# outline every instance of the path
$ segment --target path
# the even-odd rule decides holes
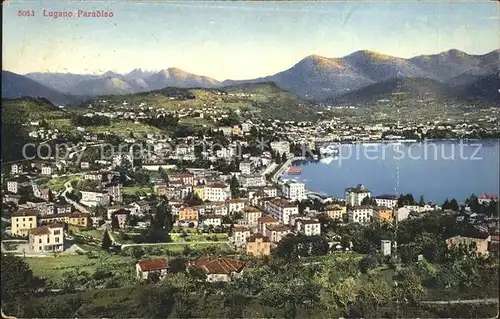
[[[68,181],[64,184],[65,188],[65,189],[61,195],[65,198],[68,203],[73,205],[77,209],[81,212],[86,213],[91,215],[91,212],[90,212],[82,205],[72,200],[67,197],[67,193],[72,191],[71,181]]]
[[[173,242],[155,243],[151,243],[131,244],[127,244],[121,245],[121,248],[143,246],[153,246],[158,245],[156,246],[181,245],[202,244],[229,244],[229,241],[196,241],[192,242]]]
[[[277,183],[278,181],[279,176],[283,173],[283,171],[287,169],[294,161],[302,160],[306,159],[303,157],[291,157],[293,158],[289,158],[285,163],[284,162],[278,170],[273,176],[271,181]]]
[[[459,300],[461,299],[453,300],[447,300],[427,301],[422,301],[422,303],[429,304],[495,304],[499,303],[499,299],[497,298],[486,298],[482,299],[477,299]]]

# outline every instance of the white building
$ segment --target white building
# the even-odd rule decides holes
[[[254,187],[265,186],[266,182],[263,175],[246,175],[242,174],[239,178],[240,182],[243,187]]]
[[[241,199],[231,199],[226,202],[229,214],[232,214],[238,212],[242,212],[245,206],[245,200]]]
[[[370,222],[373,217],[374,209],[370,206],[352,206],[348,211],[348,221],[351,223],[361,223],[361,224]]]
[[[64,235],[63,226],[59,224],[51,224],[53,225],[42,226],[35,228],[29,229],[29,249],[34,252],[60,252],[64,251]]]
[[[360,206],[364,198],[367,197],[371,196],[371,192],[365,188],[362,184],[360,184],[355,187],[346,188],[345,191],[345,197],[346,203],[352,207],[353,206]]]
[[[233,227],[231,236],[229,239],[230,243],[237,247],[245,247],[246,245],[246,239],[251,236],[250,235],[250,231],[248,228],[244,227]]]
[[[243,210],[243,220],[244,224],[250,227],[256,227],[260,218],[261,216],[262,218],[262,212],[258,209],[254,207],[250,206],[246,206]]]
[[[43,165],[41,168],[41,175],[49,175],[49,176],[53,174],[53,167],[49,165]]]
[[[268,197],[276,197],[278,196],[278,192],[276,187],[265,187],[261,189],[263,190],[263,192],[267,194]]]
[[[239,163],[239,170],[240,170],[242,175],[251,175],[252,173],[252,162],[247,160]]]
[[[307,236],[320,235],[321,235],[321,225],[318,220],[298,219],[295,221],[296,229],[297,231],[302,233]]]
[[[203,200],[214,201],[223,201],[227,200],[231,198],[231,195],[230,186],[222,183],[215,183],[207,185],[204,187],[203,196]]]
[[[391,241],[389,240],[381,240],[381,252],[383,256],[390,256],[391,254]]]
[[[211,226],[215,227],[223,225],[222,224],[222,217],[218,215],[204,215],[202,224],[205,226]]]
[[[109,204],[110,202],[110,197],[107,191],[100,191],[96,192],[90,191],[81,191],[82,197],[80,202],[84,205],[91,206],[103,205],[104,206]]]
[[[295,181],[288,181],[282,185],[282,192],[284,197],[292,201],[299,201],[303,200],[307,198],[305,190],[305,184],[301,182]]]
[[[277,243],[287,235],[291,233],[291,229],[288,226],[280,224],[274,225],[276,224],[268,224],[265,228],[265,236],[269,237],[271,242],[276,243]]]
[[[391,208],[395,208],[397,205],[398,200],[398,196],[396,195],[382,195],[374,198],[377,204],[377,206],[379,206]]]
[[[288,201],[282,199],[273,199],[265,203],[265,209],[267,213],[279,221],[283,223],[288,225],[290,221],[290,216],[299,213],[298,206]]]
[[[287,141],[273,141],[275,142],[271,142],[270,145],[271,149],[280,154],[280,155],[284,153],[288,155],[290,152],[290,143]]]
[[[23,172],[23,168],[22,164],[12,164],[11,167],[11,174],[13,175],[17,175]]]

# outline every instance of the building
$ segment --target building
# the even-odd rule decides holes
[[[389,240],[381,240],[381,252],[383,256],[390,256],[391,254],[391,241]]]
[[[347,208],[346,206],[333,204],[334,205],[329,205],[324,208],[324,213],[326,213],[329,217],[330,218],[334,220],[343,220],[343,216],[347,213]]]
[[[90,226],[90,214],[77,211],[71,213],[49,214],[47,215],[39,216],[39,224],[64,223],[79,227],[86,228]]]
[[[383,221],[392,222],[393,220],[393,209],[388,207],[380,207],[378,206],[374,208],[373,219],[374,221],[383,222]]]
[[[262,217],[258,219],[258,232],[264,234],[267,226],[270,225],[278,225],[279,223],[276,219],[271,216],[267,215],[266,216],[262,216]]]
[[[227,185],[223,183],[213,183],[211,184],[205,185],[203,192],[203,197],[201,197],[202,200],[215,201],[225,201],[231,198],[231,193],[229,185]]]
[[[298,219],[295,221],[296,229],[297,231],[302,233],[307,236],[321,235],[321,224],[316,220],[302,219]]]
[[[60,252],[64,251],[64,230],[62,224],[52,224],[50,225],[37,227],[29,230],[29,249],[34,252]]]
[[[408,207],[401,207],[394,211],[394,218],[399,222],[407,219],[408,218],[411,211]]]
[[[167,275],[169,267],[168,263],[165,259],[161,258],[162,259],[158,259],[142,260],[137,262],[136,267],[136,277],[141,280],[149,280],[147,279],[154,280],[158,279],[160,280],[164,279]]]
[[[291,233],[291,229],[287,226],[280,224],[276,224],[278,225],[267,225],[265,230],[265,234],[264,235],[270,238],[271,242],[276,243],[278,243],[283,238],[290,233]]]
[[[66,202],[57,202],[55,203],[54,204],[54,212],[57,214],[67,213],[71,213],[72,209],[72,205]]]
[[[263,187],[262,190],[267,196],[268,197],[276,197],[278,196],[278,192],[276,187],[266,186],[268,187]]]
[[[240,170],[242,175],[251,175],[252,173],[252,168],[253,164],[252,162],[248,160],[244,160],[239,163],[239,170]]]
[[[203,270],[206,275],[206,282],[229,282],[234,278],[238,278],[242,275],[246,262],[239,260],[235,259],[231,259],[223,257],[219,257],[215,259],[210,259],[206,256],[202,256],[189,264],[187,268],[191,269],[195,268]]]
[[[305,189],[305,184],[301,182],[295,181],[288,181],[282,185],[282,192],[284,197],[292,201],[301,201],[307,198],[306,192]]]
[[[470,249],[472,249],[479,255],[487,256],[489,254],[488,247],[488,243],[491,239],[490,235],[485,233],[486,234],[471,234],[467,236],[461,236],[461,235],[449,238],[445,242],[448,248],[455,246],[465,246]]]
[[[253,256],[257,257],[268,256],[270,255],[271,247],[271,243],[270,238],[259,233],[256,233],[247,238],[246,253]]]
[[[359,206],[363,203],[362,202],[365,197],[369,197],[371,196],[371,192],[365,188],[362,184],[360,184],[355,187],[346,188],[345,191],[345,199],[346,203],[352,207],[353,206]]]
[[[479,205],[484,203],[489,204],[490,201],[498,201],[500,200],[500,196],[496,195],[486,194],[481,194],[478,198]]]
[[[244,187],[248,188],[249,187],[258,187],[267,185],[263,175],[249,175],[241,174],[239,178],[240,184]]]
[[[246,239],[251,236],[250,235],[250,231],[248,228],[244,227],[233,227],[231,231],[231,235],[229,239],[230,243],[239,248],[244,247],[246,244]]]
[[[289,224],[290,220],[290,216],[299,213],[298,206],[288,201],[282,199],[276,198],[277,199],[272,199],[266,202],[265,207],[266,212],[275,218],[279,221],[285,224]]]
[[[373,217],[374,209],[370,206],[353,206],[355,207],[351,207],[348,211],[348,221],[351,223],[361,223],[361,224],[370,222],[371,221]]]
[[[110,202],[110,197],[107,191],[81,191],[82,196],[81,203],[88,206],[95,206],[100,205],[105,206],[109,204]]]
[[[397,195],[382,195],[374,198],[377,205],[377,206],[381,206],[391,208],[395,208],[397,205],[399,196]]]
[[[195,186],[194,174],[187,172],[185,173],[181,173],[169,175],[168,178],[169,183],[172,182],[181,182],[185,185]]]
[[[28,235],[29,230],[36,227],[38,222],[37,217],[38,213],[34,210],[30,209],[22,209],[15,212],[11,215],[11,232],[13,235],[22,236],[24,237]]]
[[[236,212],[242,212],[245,206],[245,200],[241,199],[233,199],[226,201],[228,210],[228,213],[231,215]]]
[[[11,174],[13,175],[17,175],[22,173],[23,171],[23,166],[22,164],[18,164],[16,163],[11,165]]]
[[[110,198],[110,202],[111,200],[115,203],[119,203],[122,202],[122,195],[121,193],[122,185],[118,183],[109,183],[105,185],[108,194]]]
[[[178,221],[189,222],[198,221],[199,215],[198,211],[192,207],[183,207],[185,208],[181,208],[178,213]]]
[[[48,175],[48,176],[52,175],[54,170],[52,166],[53,165],[42,165],[41,170],[41,175]]]
[[[223,225],[222,224],[222,218],[220,215],[210,214],[208,215],[204,215],[202,219],[204,219],[203,220],[202,224],[205,226],[211,226],[215,227]]]
[[[244,224],[250,227],[254,227],[258,226],[258,221],[260,217],[261,219],[262,213],[259,209],[258,209],[254,207],[250,206],[246,206],[243,210],[243,218]]]
[[[272,150],[280,154],[281,155],[284,153],[288,155],[290,152],[290,143],[287,141],[275,141],[270,143],[270,146]]]

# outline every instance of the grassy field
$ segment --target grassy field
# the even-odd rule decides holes
[[[57,192],[64,190],[64,183],[70,178],[66,177],[58,177],[50,179],[45,183],[42,185],[49,187],[52,191]]]
[[[206,241],[208,237],[212,237],[216,236],[219,241],[228,241],[228,235],[225,233],[200,234],[192,233],[188,233],[187,239],[191,241]],[[172,241],[177,242],[183,243],[185,242],[183,237],[181,237],[181,234],[177,233],[170,233],[170,238],[171,236]]]
[[[134,123],[130,121],[113,121],[110,125],[100,126],[90,126],[85,128],[90,132],[97,133],[103,133],[108,132],[113,133],[123,138],[130,138],[130,133],[132,132],[135,138],[139,139],[143,138],[143,135],[147,133],[152,133],[161,132],[161,130],[155,127],[142,123]]]
[[[144,187],[133,186],[129,187],[123,187],[122,190],[122,194],[129,195],[143,195],[150,194],[154,193],[154,192],[153,188],[149,187]]]
[[[51,119],[47,120],[48,124],[49,124],[50,128],[56,129],[64,131],[72,130],[75,128],[74,127],[71,122],[71,119],[67,118],[63,118],[59,119]]]
[[[193,243],[188,242],[184,243],[161,243],[152,245],[142,246],[138,246],[126,247],[121,250],[125,251],[134,247],[145,247],[149,248],[152,247],[156,247],[161,248],[173,253],[179,253],[183,251],[187,247],[194,250],[203,250],[208,248],[213,247],[218,250],[230,253],[235,251],[229,244],[225,243],[216,242],[210,243]],[[165,255],[170,256],[170,254],[168,253]]]
[[[94,255],[98,258],[90,258],[86,255],[59,255],[55,257],[47,257],[41,258],[33,257],[25,259],[35,275],[47,278],[49,281],[56,283],[60,281],[64,272],[72,270],[86,271],[92,273],[100,267],[109,267],[118,271],[132,271],[136,261],[131,257],[118,255],[114,255],[102,252],[95,252]]]

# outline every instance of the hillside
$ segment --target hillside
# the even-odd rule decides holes
[[[2,98],[12,99],[26,97],[38,97],[45,98],[53,103],[57,105],[76,105],[80,102],[79,98],[65,94],[49,88],[39,83],[24,76],[8,71],[2,71]]]
[[[410,100],[425,100],[429,99],[438,100],[447,100],[451,98],[448,86],[435,80],[424,78],[417,78],[405,77],[379,82],[357,90],[337,97],[334,101],[336,103],[350,104],[367,103],[372,103],[381,100],[405,99]]]
[[[311,119],[317,116],[316,109],[312,104],[297,97],[293,94],[283,90],[273,83],[260,83],[258,84],[244,84],[211,89],[201,88],[180,88],[168,87],[163,89],[119,96],[100,96],[93,99],[90,103],[98,106],[104,104],[98,101],[105,101],[106,105],[120,105],[125,101],[131,105],[137,105],[144,103],[149,106],[171,110],[212,108],[230,110],[238,110],[242,112],[265,118],[288,119]]]
[[[494,74],[488,75],[477,79],[471,83],[461,86],[456,87],[452,90],[460,100],[471,102],[483,102],[491,104],[493,106],[500,106],[500,76],[499,72]]]

